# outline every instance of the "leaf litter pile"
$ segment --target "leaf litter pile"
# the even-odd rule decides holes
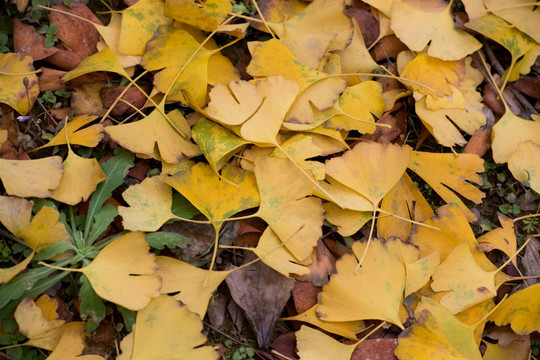
[[[232,3],[228,0],[134,0],[81,3],[17,0],[5,5],[0,21],[0,224],[0,359],[331,359],[536,359],[540,350],[540,246],[539,237],[540,147],[540,65],[540,9],[528,1],[326,0],[266,0]]]

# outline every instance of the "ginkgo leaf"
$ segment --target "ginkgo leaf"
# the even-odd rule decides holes
[[[322,225],[324,218],[324,211],[321,204],[321,200],[310,196],[316,187],[289,159],[269,158],[258,157],[255,161],[255,173],[260,194],[260,207],[256,215],[266,221],[279,238],[298,261],[304,260],[310,256],[318,240],[322,235]]]
[[[405,294],[405,298],[428,283],[429,279],[436,270],[440,263],[440,253],[438,249],[432,253],[414,262],[409,262],[405,261],[406,275]]]
[[[35,197],[44,198],[51,195],[51,190],[56,188],[59,184],[63,173],[62,159],[58,156],[54,156],[45,158],[30,160],[12,160],[0,159],[0,178],[7,194],[22,197]]]
[[[531,340],[530,336],[520,336],[522,337],[517,337],[508,344],[504,344],[504,346],[499,343],[493,344],[485,341],[486,349],[482,360],[495,360],[518,359],[525,359],[529,356]]]
[[[518,291],[514,293],[507,298],[503,300],[496,310],[489,316],[489,320],[494,322],[499,326],[503,326],[509,324],[514,331],[519,334],[529,334],[535,331],[540,331],[540,303],[538,300],[540,297],[540,283],[538,283]]]
[[[58,187],[52,191],[51,198],[70,205],[76,205],[82,201],[86,201],[95,190],[98,184],[108,177],[103,171],[95,158],[88,159],[76,155],[69,147],[67,157],[63,164],[64,168],[64,173]]]
[[[168,101],[180,101],[187,106],[188,102],[181,91],[187,91],[199,107],[204,106],[206,98],[208,77],[207,73],[209,58],[220,50],[200,49],[188,63],[188,61],[199,47],[199,43],[188,31],[176,26],[161,26],[147,45],[141,64],[148,71],[162,70],[154,76],[154,84],[160,92],[167,93]],[[169,87],[174,83],[168,93]],[[184,70],[179,74],[180,69]]]
[[[141,232],[131,232],[118,238],[103,248],[96,258],[87,266],[76,270],[81,272],[87,277],[95,292],[102,298],[120,305],[128,309],[136,311],[143,309],[152,299],[158,296],[161,282],[156,274],[157,266],[154,255],[148,252],[149,246],[145,239],[145,234]]]
[[[282,320],[301,321],[315,326],[328,332],[348,338],[355,341],[357,338],[356,334],[360,332],[364,328],[363,321],[337,322],[324,321],[319,318],[316,313],[317,304],[302,313],[281,319]]]
[[[325,218],[332,224],[338,227],[338,233],[343,236],[352,236],[369,221],[372,219],[372,211],[359,211],[344,209],[337,205],[329,202],[324,204],[323,205],[325,212]]]
[[[441,1],[425,2],[422,3],[423,7],[422,9],[417,8],[399,0],[393,2],[391,10],[391,27],[397,37],[413,51],[423,51],[429,43],[427,54],[431,56],[444,60],[459,60],[481,48],[482,44],[476,40],[473,36],[456,27],[452,19],[451,10],[451,5]]]
[[[99,124],[95,124],[79,130],[93,121],[97,118],[96,116],[80,115],[81,116],[76,116],[63,127],[57,134],[57,135],[46,144],[33,150],[35,151],[47,147],[67,144],[67,140],[66,137],[69,138],[69,144],[74,145],[80,145],[88,147],[96,147],[103,137],[103,125]]]
[[[413,183],[409,176],[405,173],[402,177],[386,195],[382,200],[380,208],[389,213],[416,221],[422,222],[434,216],[433,211],[427,201],[418,189]],[[412,230],[412,224],[406,221],[393,216],[379,216],[377,223],[378,236],[385,238],[393,236],[405,240],[409,238]]]
[[[540,121],[536,121],[526,120],[513,114],[510,110],[507,110],[503,116],[499,119],[493,127],[492,138],[492,146],[493,158],[496,163],[506,163],[511,154],[515,152],[520,142],[524,142],[528,140],[537,143],[540,141]]]
[[[132,356],[126,357],[123,353],[119,359],[142,360],[155,359],[188,360],[192,359],[205,360],[218,360],[218,353],[210,346],[200,346],[207,342],[206,336],[201,333],[203,327],[200,318],[195,314],[189,311],[186,306],[180,304],[170,296],[162,295],[152,300],[149,305],[137,313],[136,322],[132,336],[128,335],[122,341],[122,349],[128,348]]]
[[[232,94],[228,93],[224,86],[217,85],[210,93],[211,101],[206,111],[215,119],[226,125],[241,125],[239,132],[243,139],[254,142],[265,144],[277,144],[276,137],[286,114],[299,91],[299,87],[294,81],[286,80],[280,76],[271,76],[264,80],[258,81],[255,86],[244,81],[233,82],[230,86]]]
[[[499,221],[502,227],[494,229],[483,235],[477,239],[479,244],[478,248],[482,251],[486,252],[497,249],[505,253],[509,258],[516,252],[517,246],[517,242],[514,230],[514,223],[512,219],[500,213],[497,213]],[[511,262],[517,267],[517,261],[514,257]]]
[[[283,244],[275,233],[269,226],[263,233],[259,239],[257,247],[252,250],[264,263],[276,271],[289,278],[291,274],[301,275],[300,276],[309,274],[310,272],[309,268],[303,265],[297,263],[297,261],[293,255],[283,246]]]
[[[0,268],[0,284],[6,283],[8,282],[19,273],[24,270],[25,270],[31,261],[35,253],[31,253],[26,259],[11,267],[4,268]]]
[[[33,60],[30,56],[22,56],[16,53],[2,53],[0,57],[0,103],[4,103],[10,106],[21,115],[27,115],[39,94],[38,76],[34,73]],[[28,86],[23,85],[26,78],[28,82]]]
[[[124,77],[129,78],[128,74],[120,64],[114,53],[110,48],[106,47],[101,51],[90,56],[85,59],[74,69],[65,74],[61,79],[65,82],[86,74],[94,72],[103,71],[112,72]]]
[[[484,3],[488,10],[493,13],[509,22],[514,26],[533,38],[536,42],[540,43],[540,31],[537,25],[540,20],[540,14],[535,4],[525,0],[483,0]]]
[[[356,130],[362,133],[374,133],[376,126],[368,123],[375,123],[375,118],[382,116],[384,109],[384,103],[382,93],[382,86],[377,81],[365,81],[355,85],[348,87],[339,98],[334,107],[334,116],[325,123],[325,127],[329,127],[341,130]],[[355,116],[354,117],[346,116],[348,115]],[[358,120],[363,120],[364,122]]]
[[[514,153],[508,157],[508,168],[516,179],[524,183],[537,192],[540,192],[540,138],[538,138],[536,143],[530,140],[519,143]]]
[[[497,287],[495,283],[495,275],[499,270],[489,272],[482,269],[475,261],[471,252],[469,241],[463,241],[457,245],[435,271],[432,277],[433,279],[431,286],[434,291],[450,291],[441,298],[440,303],[448,309],[454,314],[458,313],[469,307],[496,296],[497,292]]]
[[[97,47],[99,51],[103,50],[105,47],[109,47],[115,55],[119,63],[124,69],[133,66],[140,64],[142,56],[138,56],[126,55],[120,52],[119,47],[119,43],[122,21],[122,14],[113,12],[109,15],[111,16],[109,24],[105,26],[97,24],[93,24],[96,29],[102,37],[103,42],[98,42]]]
[[[167,163],[176,164],[185,156],[190,157],[201,155],[198,147],[189,140],[189,127],[184,117],[178,109],[173,110],[167,114],[168,120],[164,115],[164,103],[159,103],[159,109],[155,109],[143,119],[132,123],[118,125],[105,127],[105,132],[110,135],[113,140],[117,142],[123,147],[133,152],[143,154],[149,157],[156,157],[155,150],[159,151],[159,158]],[[183,132],[179,133],[178,129]]]
[[[14,313],[15,320],[16,320],[19,327],[19,331],[26,337],[31,340],[50,330],[58,327],[64,324],[66,321],[56,319],[50,320],[45,317],[41,308],[30,298],[24,298],[17,307]]]
[[[122,19],[120,35],[118,45],[119,50],[122,54],[140,56],[145,54],[147,42],[152,38],[160,26],[169,24],[173,21],[169,19],[163,14],[164,6],[164,0],[140,0],[122,11]]]
[[[268,25],[278,36],[283,44],[288,47],[295,56],[302,62],[312,68],[318,68],[319,63],[327,51],[342,50],[346,48],[352,40],[353,32],[353,27],[350,18],[345,15],[345,1],[325,0],[315,0],[293,18],[287,20],[283,23],[268,23]]]
[[[319,184],[325,191],[327,193],[332,196],[332,200],[323,193],[316,192],[317,196],[335,203],[344,209],[348,209],[358,211],[373,211],[373,204],[364,196],[352,189],[344,185],[330,177],[326,180],[329,182],[319,182]]]
[[[455,202],[468,219],[472,221],[477,218],[466,206],[456,193],[476,203],[480,203],[485,194],[469,182],[481,184],[482,181],[477,172],[484,172],[483,161],[478,155],[471,154],[434,153],[413,151],[411,157],[408,167],[418,175],[431,186],[436,193],[447,203]]]
[[[341,70],[344,73],[350,73],[361,72],[368,73],[378,68],[378,64],[374,61],[366,47],[363,36],[359,28],[356,20],[352,17],[352,21],[354,26],[354,33],[350,44],[343,50],[339,50],[335,51],[335,54],[339,55]]]
[[[492,14],[488,14],[480,18],[474,19],[466,24],[467,27],[495,41],[505,47],[511,53],[512,61],[510,68],[516,67],[509,74],[507,81],[515,81],[519,79],[520,74],[526,74],[530,72],[530,67],[534,64],[537,57],[540,53],[540,46],[531,38],[512,26],[502,19]]]
[[[175,293],[180,292],[174,296],[174,299],[182,301],[190,311],[199,315],[201,319],[205,316],[210,299],[217,288],[232,271],[212,271],[201,269],[182,261],[168,257],[163,256],[159,256],[155,259],[159,267],[157,274],[162,280],[161,294]]]
[[[6,130],[0,130],[0,148],[8,138],[8,131]]]
[[[430,299],[423,297],[422,301],[417,309],[417,319],[413,324],[400,334],[397,346],[394,353],[400,360],[410,360],[434,358],[444,360],[481,360],[482,357],[474,338],[474,325],[466,325],[459,320],[441,305]]]
[[[347,360],[351,358],[353,352],[358,344],[357,343],[349,344],[344,344],[321,332],[310,327],[303,325],[300,330],[301,331],[296,332],[296,344],[298,351],[298,355],[301,360],[315,360],[324,359]]]
[[[237,136],[229,130],[214,122],[203,118],[202,117],[192,129],[192,136],[211,166],[215,171],[219,171],[232,156],[244,145],[248,143],[247,141]],[[221,84],[217,84],[215,88]]]
[[[465,64],[464,60],[447,61],[436,58],[424,53],[419,53],[414,59],[409,62],[400,74],[404,78],[412,80],[419,83],[406,82],[406,85],[423,95],[442,96],[452,94],[452,86],[457,88],[461,79],[465,76]],[[427,86],[419,85],[423,84]]]
[[[171,212],[172,202],[172,190],[170,186],[162,181],[158,176],[148,177],[139,184],[131,186],[121,195],[130,207],[118,206],[118,214],[122,216],[124,228],[131,231],[156,231],[167,221],[177,217]]]
[[[326,162],[327,175],[359,193],[369,200],[375,208],[383,198],[399,180],[405,171],[411,155],[411,148],[407,146],[401,146],[388,143],[384,144],[372,142],[361,142],[352,149],[346,152],[340,157],[334,157]]]
[[[51,354],[47,358],[47,360],[69,360],[73,359],[82,360],[105,360],[104,357],[97,355],[82,355],[83,351],[87,345],[87,339],[89,335],[85,330],[85,323],[81,322],[76,326],[72,326],[66,327],[58,343]]]
[[[202,30],[211,32],[216,29],[232,10],[232,6],[229,0],[208,0],[201,5],[191,0],[165,0],[164,15],[174,20],[193,26]]]
[[[210,220],[226,219],[240,211],[255,207],[259,205],[259,194],[253,173],[245,171],[232,165],[228,165],[224,168],[220,177],[208,164],[202,163],[198,163],[191,168],[177,173],[169,178],[165,178],[164,182],[171,186],[185,197]]]
[[[307,159],[323,155],[325,151],[315,144],[314,137],[307,134],[295,134],[282,142],[279,148],[275,149],[270,156],[282,158],[289,156],[301,167],[311,173],[316,180],[323,180],[325,177],[325,169],[324,164],[318,161],[310,161],[305,159]]]
[[[418,248],[395,238],[390,238],[386,240],[375,239],[371,242],[361,267],[356,270],[358,262],[365,250],[368,242],[354,242],[352,248],[354,255],[346,254],[336,262],[336,272],[332,275],[328,284],[324,286],[319,296],[319,304],[317,308],[317,314],[321,320],[330,321],[354,321],[368,319],[377,319],[387,321],[403,328],[399,315],[399,309],[402,301],[406,280],[406,273],[404,259],[411,259],[418,258]]]
[[[19,198],[3,196],[0,196],[0,222],[14,235],[24,240],[25,243],[36,252],[48,247],[53,244],[61,242],[69,242],[69,236],[63,223],[59,222],[59,212],[49,206],[43,206],[35,215],[31,220],[33,203],[35,202]]]
[[[247,69],[248,73],[255,77],[279,75],[286,79],[295,81],[300,86],[300,94],[292,106],[284,121],[291,123],[312,124],[315,120],[313,112],[313,107],[320,111],[323,111],[332,107],[335,101],[345,89],[347,85],[347,80],[333,77],[331,77],[327,74],[317,71],[307,66],[298,60],[283,43],[276,39],[272,39],[264,42],[254,42],[250,43],[250,51],[252,55],[252,59]]]

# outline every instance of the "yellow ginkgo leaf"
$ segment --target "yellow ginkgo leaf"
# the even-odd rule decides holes
[[[30,254],[26,259],[11,267],[5,268],[1,268],[0,271],[0,284],[6,283],[8,282],[19,273],[25,269],[28,265],[32,259],[35,253]]]
[[[158,256],[156,259],[159,269],[156,274],[161,277],[162,281],[161,293],[164,294],[181,292],[174,296],[174,299],[182,301],[192,313],[198,314],[202,319],[205,316],[210,299],[217,288],[232,271],[212,271],[201,269],[182,261],[168,257],[162,256]]]
[[[540,31],[537,25],[540,20],[540,14],[536,5],[526,0],[483,0],[483,2],[489,11],[504,19],[534,39],[538,43],[540,43]]]
[[[358,211],[373,211],[373,204],[365,197],[359,193],[335,180],[330,177],[326,180],[329,182],[319,182],[319,184],[326,192],[332,196],[332,200],[323,193],[316,192],[317,196],[335,203],[344,209],[348,209]]]
[[[254,174],[231,165],[225,166],[220,177],[208,164],[202,163],[198,163],[189,169],[179,172],[172,176],[164,179],[165,183],[171,186],[185,197],[210,220],[226,219],[240,211],[255,207],[259,205],[259,196]]]
[[[516,252],[517,244],[516,236],[514,230],[514,223],[512,219],[500,213],[497,213],[499,221],[502,227],[494,229],[483,235],[477,239],[479,244],[478,248],[482,251],[486,252],[497,249],[505,253],[509,258]],[[514,257],[511,262],[517,267],[517,261]]]
[[[122,17],[120,13],[111,13],[110,16],[111,16],[109,24],[105,26],[97,24],[93,24],[96,29],[102,37],[103,41],[98,43],[97,47],[99,51],[103,50],[105,47],[109,47],[115,55],[120,65],[124,68],[126,68],[140,64],[141,60],[141,56],[123,55],[119,49],[119,40],[121,31]]]
[[[422,287],[427,284],[430,278],[440,264],[440,253],[438,249],[432,253],[414,262],[405,261],[406,275],[405,298]]]
[[[286,19],[285,23],[268,23],[269,27],[276,33],[284,45],[286,45],[300,61],[312,68],[318,68],[321,60],[327,51],[342,50],[346,48],[352,40],[353,32],[353,27],[350,18],[345,15],[345,1],[325,0],[315,0],[310,4],[301,12],[291,19]]]
[[[496,163],[503,163],[507,162],[509,157],[515,152],[519,144],[520,143],[529,140],[538,144],[540,141],[540,121],[532,121],[521,118],[515,115],[508,109],[505,113],[497,122],[493,127],[492,138],[492,146],[493,158]]]
[[[85,59],[74,69],[65,74],[62,78],[63,81],[68,81],[83,75],[94,72],[103,71],[112,72],[124,77],[129,78],[128,74],[120,64],[114,53],[110,48],[106,47],[101,51],[90,56]]]
[[[0,55],[0,103],[4,103],[10,106],[22,115],[27,115],[36,100],[39,93],[38,76],[34,73],[33,60],[30,56],[22,56],[16,53],[5,53]],[[25,79],[29,82],[27,88],[24,84]]]
[[[322,205],[325,210],[325,218],[332,224],[338,226],[338,233],[343,236],[352,236],[369,221],[372,219],[372,211],[359,211],[344,209],[335,204],[329,202]]]
[[[400,75],[405,78],[419,83],[406,82],[406,85],[423,95],[441,96],[453,94],[451,86],[458,88],[460,80],[465,76],[465,64],[464,60],[448,61],[441,60],[423,53],[419,53],[415,58],[408,63]],[[422,84],[427,86],[419,85]]]
[[[105,132],[110,135],[113,140],[117,142],[123,147],[133,152],[156,158],[156,149],[159,153],[159,158],[167,163],[174,164],[178,163],[184,156],[191,157],[196,156],[201,154],[199,148],[189,140],[190,132],[186,120],[178,109],[173,110],[167,114],[168,118],[164,117],[164,104],[163,102],[158,105],[160,109],[155,109],[143,119],[132,123],[105,127]],[[178,133],[179,128],[184,133]]]
[[[403,297],[406,281],[405,259],[414,260],[418,258],[418,248],[395,238],[390,238],[385,241],[381,239],[373,240],[370,245],[361,267],[356,271],[358,261],[363,255],[368,242],[354,242],[352,248],[354,255],[348,253],[336,262],[336,272],[332,275],[328,284],[324,286],[319,296],[319,304],[317,308],[317,314],[323,321],[355,321],[367,319],[377,319],[386,321],[403,328],[399,315],[399,311]]]
[[[121,195],[130,207],[118,206],[118,214],[122,216],[124,228],[131,231],[156,231],[167,221],[177,217],[171,212],[172,202],[172,190],[170,186],[162,181],[158,176],[148,177],[139,184],[131,186]]]
[[[58,308],[58,301],[54,298],[53,298],[46,294],[44,294],[34,301],[36,305],[41,308],[43,316],[50,321],[57,319],[59,316],[57,312]]]
[[[489,320],[494,322],[499,326],[503,326],[509,324],[516,333],[524,335],[529,334],[535,331],[540,331],[540,302],[537,300],[540,299],[540,283],[538,283],[518,291],[514,293],[507,298],[503,300],[496,310],[489,316]]]
[[[458,313],[474,305],[496,296],[497,288],[495,281],[495,276],[497,270],[489,272],[483,270],[474,260],[468,241],[463,241],[455,247],[452,251],[433,273],[431,286],[433,290],[438,292],[445,291],[450,291],[441,298],[440,303],[448,309],[454,314]]]
[[[389,213],[413,220],[422,222],[434,216],[433,210],[419,190],[413,183],[409,176],[405,173],[402,177],[383,199],[381,203],[381,209]],[[377,223],[378,236],[385,238],[393,236],[405,240],[409,239],[412,229],[412,223],[393,216],[379,216]]]
[[[103,125],[99,124],[95,124],[84,128],[81,131],[80,129],[95,120],[95,116],[82,115],[75,117],[70,121],[59,131],[57,135],[46,144],[33,150],[35,151],[47,147],[67,144],[66,135],[69,139],[69,144],[74,145],[80,145],[88,147],[96,147],[103,137]]]
[[[8,139],[8,131],[6,130],[0,130],[0,146],[2,146],[4,142]]]
[[[94,260],[87,266],[80,269],[62,269],[81,272],[87,277],[95,292],[102,298],[134,311],[141,310],[154,298],[160,295],[161,280],[156,274],[157,266],[154,254],[148,252],[149,246],[145,239],[145,234],[141,232],[131,232],[118,238],[103,248]]]
[[[94,191],[99,183],[108,178],[95,158],[87,159],[76,155],[69,147],[67,157],[63,164],[64,166],[64,173],[58,187],[52,191],[51,198],[70,205],[76,205],[82,201],[86,201]]]
[[[327,175],[359,193],[369,200],[373,205],[373,210],[377,206],[382,199],[392,188],[397,183],[404,173],[411,156],[411,148],[407,146],[401,146],[388,143],[384,144],[373,142],[361,142],[352,149],[346,152],[340,157],[335,157],[326,162]]]
[[[350,44],[343,50],[338,50],[334,52],[339,56],[341,71],[344,73],[354,73],[358,72],[369,73],[378,68],[378,64],[374,61],[366,47],[363,36],[355,19],[353,17],[354,33]]]
[[[202,323],[200,318],[170,296],[162,295],[152,300],[149,305],[137,313],[136,322],[133,333],[125,337],[121,345],[123,350],[127,348],[128,357],[124,353],[117,359],[144,360],[152,359],[199,360],[218,360],[218,353],[210,346],[201,346],[208,340],[202,333]]]
[[[508,159],[508,167],[516,179],[517,179],[524,183],[537,192],[540,192],[540,138],[536,139],[536,143],[530,140],[519,143],[514,153],[511,154]]]
[[[56,319],[50,320],[45,317],[41,308],[30,298],[25,298],[18,305],[14,313],[15,320],[16,320],[19,327],[19,331],[30,340],[40,337],[44,333],[50,330],[58,327],[64,324],[66,321]]]
[[[82,355],[83,350],[86,348],[89,335],[85,330],[85,322],[80,322],[75,326],[66,327],[58,343],[51,354],[47,358],[47,360],[69,360],[73,359],[82,360],[105,360],[104,357],[97,355]]]
[[[486,350],[482,360],[495,360],[518,359],[527,359],[529,356],[531,340],[530,336],[520,336],[511,341],[510,344],[506,344],[503,346],[498,343],[493,344],[485,341]]]
[[[534,64],[537,57],[540,53],[540,46],[532,39],[499,17],[491,14],[489,14],[480,18],[474,19],[466,24],[467,27],[495,41],[503,46],[511,53],[512,59],[509,70],[510,74],[506,80],[509,81],[515,81],[519,79],[520,74],[526,74],[530,72],[530,67]]]
[[[444,60],[459,60],[481,48],[482,44],[476,40],[473,36],[456,27],[452,19],[451,10],[451,5],[441,1],[432,1],[428,9],[420,9],[401,1],[393,1],[391,12],[391,27],[397,37],[413,51],[423,51],[429,43],[427,54],[431,56]],[[429,5],[426,1],[423,6]],[[422,23],[422,27],[417,25]]]
[[[141,0],[122,11],[122,18],[120,35],[118,44],[118,48],[121,53],[125,55],[130,55],[141,56],[145,54],[146,44],[153,36],[160,26],[169,24],[173,21],[163,15],[164,5],[164,0]]]
[[[467,325],[463,323],[442,306],[430,299],[422,297],[422,301],[417,309],[417,319],[413,324],[400,334],[397,346],[394,353],[399,359],[404,360],[429,359],[431,358],[445,360],[481,360],[482,358],[474,337],[474,333],[475,325]]]
[[[324,211],[321,204],[321,200],[313,197],[306,197],[313,193],[315,186],[292,162],[287,159],[259,157],[255,161],[255,173],[260,194],[260,208],[256,215],[264,219],[279,238],[298,261],[302,261],[310,256],[318,240],[322,235],[321,227],[324,219]]]
[[[351,86],[346,89],[335,104],[333,110],[334,116],[324,124],[324,126],[340,130],[356,130],[362,133],[374,133],[376,126],[374,125],[375,119],[383,115],[384,107],[384,102],[382,92],[382,86],[377,81],[365,81],[355,85]]]
[[[62,158],[57,156],[31,160],[12,160],[0,159],[0,178],[3,184],[7,194],[22,197],[35,197],[44,198],[51,195],[51,189],[55,189],[59,184],[63,173]]]
[[[454,202],[470,221],[476,220],[476,216],[469,210],[460,198],[455,192],[475,203],[480,203],[485,194],[469,182],[481,184],[482,181],[477,172],[484,172],[483,161],[478,155],[471,154],[434,153],[413,151],[410,160],[408,167],[418,175],[431,186],[436,193],[447,203]]]
[[[287,277],[291,274],[295,274],[300,276],[309,274],[310,272],[309,268],[298,263],[294,256],[286,249],[275,233],[269,226],[263,233],[259,239],[257,247],[252,250],[264,263],[276,271]]]
[[[328,332],[348,338],[355,341],[357,338],[356,334],[360,332],[364,328],[363,321],[337,322],[324,321],[319,318],[316,313],[317,304],[304,312],[297,315],[280,319],[283,320],[299,321],[308,323]]]
[[[193,26],[202,30],[211,32],[216,29],[223,20],[227,17],[228,13],[232,11],[232,6],[229,0],[208,0],[201,5],[191,0],[165,0],[164,14],[165,16],[179,22]]]
[[[223,84],[218,84],[210,91],[209,95],[210,101],[205,110],[208,115],[213,119],[230,126],[241,125],[253,115],[261,105],[265,95],[258,91],[257,85],[246,81],[233,81],[227,86]]]
[[[347,360],[351,358],[353,352],[358,344],[357,343],[349,344],[344,344],[321,332],[310,327],[303,325],[300,330],[301,331],[296,332],[296,340],[299,358],[302,360],[315,360],[324,359]]]
[[[335,101],[345,89],[347,85],[347,80],[333,77],[328,74],[317,71],[309,67],[298,60],[283,43],[276,39],[272,39],[264,42],[254,42],[250,43],[250,51],[252,55],[252,60],[247,69],[248,73],[255,77],[266,77],[276,75],[282,76],[286,79],[295,81],[300,86],[300,94],[289,111],[284,122],[294,123],[309,124],[314,123],[315,119],[313,112],[313,107],[320,111],[323,111],[333,106]]]
[[[202,107],[206,102],[208,68],[209,58],[220,50],[210,50],[204,47],[198,51],[194,57],[187,63],[201,44],[187,31],[177,26],[161,26],[147,45],[141,64],[149,71],[162,70],[154,76],[154,84],[160,92],[167,93],[168,101],[180,101],[187,105],[189,101],[183,96],[182,91],[188,92],[198,106]],[[169,87],[174,83],[169,93]]]
[[[232,156],[244,145],[249,143],[222,126],[205,118],[201,118],[192,129],[192,134],[193,138],[212,167],[215,171],[219,171]],[[221,84],[217,84],[215,88]]]
[[[12,197],[0,196],[0,222],[12,233],[16,236],[24,240],[28,246],[37,252],[53,244],[61,242],[69,242],[69,236],[63,223],[59,222],[59,212],[50,207],[44,205],[31,220],[32,213],[33,201]]]

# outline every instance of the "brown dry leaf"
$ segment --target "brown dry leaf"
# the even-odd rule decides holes
[[[93,83],[83,84],[74,88],[72,93],[70,105],[76,115],[83,116],[103,116],[106,112],[100,94],[104,84],[100,82],[95,82]]]
[[[289,298],[294,284],[293,280],[283,276],[260,261],[258,261],[246,267],[232,272],[226,279],[227,284],[234,300],[244,311],[249,322],[256,334],[259,346],[266,347],[270,339],[275,323]],[[254,259],[254,255],[248,253],[244,260],[245,264]],[[235,269],[231,264],[230,269]]]
[[[70,238],[63,223],[59,222],[59,212],[50,207],[44,205],[31,220],[32,213],[33,201],[29,201],[14,197],[0,196],[0,220],[11,233],[23,240],[31,248],[37,252],[53,244],[61,242],[69,242]]]
[[[17,18],[15,17],[13,27],[13,42],[14,52],[18,53],[22,56],[30,56],[34,61],[38,61],[48,57],[57,52],[59,50],[54,47],[44,47],[45,40],[45,36],[38,33],[32,25],[27,25]],[[41,91],[45,91],[42,88]]]

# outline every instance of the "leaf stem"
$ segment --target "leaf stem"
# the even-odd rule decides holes
[[[46,267],[61,271],[78,272],[83,272],[83,269],[79,268],[65,268],[52,265],[46,263],[41,261],[39,261],[38,264]]]
[[[256,0],[253,0],[252,2],[255,7],[261,18],[261,20],[267,29],[270,34],[273,38],[273,39],[277,39],[275,35],[269,26],[264,17],[264,16],[259,7]]]
[[[530,218],[536,217],[540,217],[540,214],[528,214],[530,215],[526,215],[519,217],[518,217],[514,219],[513,220],[514,223],[518,221],[519,221]]]
[[[377,210],[377,206],[373,203],[373,209],[372,222],[367,242],[366,246],[362,255],[353,273],[357,273],[357,272],[361,266],[364,260],[370,245],[375,225],[375,219]]]
[[[527,239],[521,247],[511,256],[509,258],[506,262],[501,265],[498,269],[494,271],[495,273],[500,271],[503,269],[517,256],[525,247],[532,239],[532,237],[528,237]]]

